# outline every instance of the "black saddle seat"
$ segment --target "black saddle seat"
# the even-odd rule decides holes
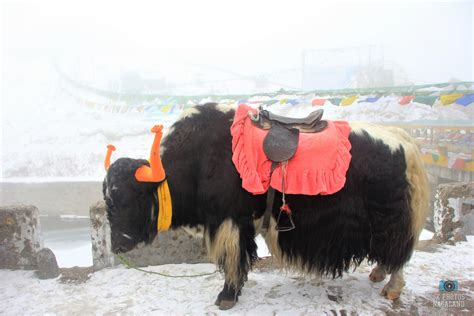
[[[276,121],[283,124],[290,124],[288,125],[297,124],[312,124],[317,121],[321,120],[323,114],[323,110],[321,108],[310,113],[307,117],[303,118],[295,118],[278,115],[274,113],[265,110],[260,114],[272,121]]]
[[[310,113],[307,117],[301,118],[295,118],[287,117],[279,115],[272,113],[267,110],[260,109],[257,116],[249,115],[252,120],[254,124],[261,128],[266,129],[272,128],[273,124],[277,124],[285,127],[289,129],[297,129],[301,132],[310,133],[323,131],[327,126],[327,122],[322,120],[323,110],[319,109]]]

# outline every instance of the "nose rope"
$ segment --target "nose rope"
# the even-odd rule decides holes
[[[138,267],[134,264],[132,263],[130,259],[124,257],[124,256],[117,254],[116,256],[127,269],[134,269],[143,273],[159,275],[164,277],[175,278],[192,278],[199,277],[208,276],[216,274],[218,270],[208,273],[197,274],[187,275],[172,275],[143,269]]]

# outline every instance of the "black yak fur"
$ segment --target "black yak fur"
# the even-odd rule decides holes
[[[383,266],[387,274],[401,269],[411,256],[418,234],[413,228],[412,191],[406,175],[407,163],[403,146],[393,150],[383,140],[375,138],[363,131],[358,133],[351,132],[349,139],[352,145],[351,153],[352,157],[345,186],[337,193],[330,195],[307,196],[303,195],[287,195],[286,200],[292,209],[296,230],[278,233],[277,245],[285,261],[297,264],[299,270],[336,277],[358,265],[365,259]],[[254,239],[256,233],[255,220],[261,218],[265,209],[266,195],[252,195],[241,187],[241,179],[233,164],[230,129],[235,110],[221,111],[216,104],[207,104],[193,109],[194,113],[176,122],[162,144],[162,160],[171,192],[173,208],[172,228],[203,226],[211,251],[223,222],[231,223],[230,229],[237,232],[238,244],[238,254],[223,250],[214,260],[226,273],[226,283],[216,303],[236,297],[247,277],[248,271],[257,258],[257,246]],[[112,164],[104,181],[104,192],[112,234],[112,245],[115,252],[126,252],[139,242],[148,242],[156,236],[156,198],[154,194],[159,183],[138,183],[133,176],[136,169],[148,161],[122,158]],[[276,192],[272,218],[277,218],[281,199],[281,193]],[[229,269],[229,256],[234,256],[235,267]],[[233,268],[233,276],[227,276]]]

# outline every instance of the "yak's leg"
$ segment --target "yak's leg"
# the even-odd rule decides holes
[[[371,272],[369,276],[369,279],[373,282],[379,282],[383,281],[386,277],[386,273],[385,269],[382,264],[377,264],[376,266]]]
[[[403,268],[400,268],[400,269],[392,273],[389,281],[384,287],[381,293],[381,295],[385,296],[388,299],[393,300],[398,299],[400,295],[402,290],[405,285],[405,283],[403,273]]]
[[[222,310],[231,308],[235,305],[237,301],[244,283],[247,279],[248,272],[252,264],[257,259],[256,248],[257,248],[254,239],[255,231],[251,219],[241,221],[243,222],[238,224],[227,218],[218,228],[214,234],[206,234],[209,255],[212,261],[220,267],[225,272],[225,282],[224,287],[217,297],[216,304]]]

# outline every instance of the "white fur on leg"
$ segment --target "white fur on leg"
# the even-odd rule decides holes
[[[371,272],[369,276],[369,279],[373,282],[379,282],[383,281],[386,277],[386,274],[385,269],[382,265],[378,264],[376,266]]]
[[[403,268],[402,268],[397,271],[392,273],[392,274],[389,281],[384,287],[381,293],[381,295],[385,296],[388,299],[393,300],[398,299],[400,295],[402,290],[405,285],[405,283],[403,273]]]
[[[210,239],[209,232],[205,233],[207,247],[210,260],[214,263],[224,268],[225,274],[225,279],[228,284],[237,288],[241,282],[241,275],[239,275],[238,265],[240,260],[240,245],[239,241],[240,233],[238,228],[231,219],[226,219],[220,226],[215,234],[213,240]]]

